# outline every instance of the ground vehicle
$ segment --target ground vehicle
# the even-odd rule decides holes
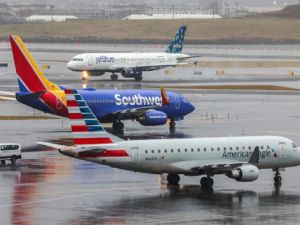
[[[2,164],[5,164],[6,160],[10,160],[13,165],[16,163],[17,159],[21,159],[21,145],[16,143],[0,143],[0,159]]]

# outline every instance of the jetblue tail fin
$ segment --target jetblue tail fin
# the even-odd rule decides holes
[[[184,39],[186,31],[186,26],[181,26],[178,30],[175,36],[175,39],[171,41],[171,42],[165,52],[170,53],[181,53],[183,46]]]
[[[39,92],[47,90],[52,91],[61,90],[57,85],[53,83],[48,80],[40,69],[37,63],[28,50],[20,37],[16,35],[17,36],[10,36],[11,47],[15,64],[16,72],[18,76],[18,80],[19,88],[21,92]]]
[[[92,145],[111,144],[114,143],[95,116],[86,103],[80,95],[77,90],[65,90],[66,100],[67,100],[68,116],[71,122],[72,133],[74,140],[74,144],[78,146],[83,145]]]

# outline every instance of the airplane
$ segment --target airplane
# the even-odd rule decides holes
[[[155,90],[98,90],[91,88],[86,88],[79,91],[99,120],[104,123],[113,123],[112,126],[115,130],[123,130],[124,125],[120,120],[137,120],[141,125],[148,126],[162,125],[169,122],[170,128],[174,130],[176,121],[182,120],[187,115],[194,110],[194,106],[184,97],[179,94],[172,92],[168,92],[163,89],[161,91]],[[18,78],[19,90],[16,94],[17,101],[46,113],[67,117],[67,112],[65,96],[63,87],[49,81],[43,73],[19,36],[10,36],[11,46],[17,74]]]
[[[137,81],[141,81],[143,71],[149,71],[158,70],[166,67],[173,66],[184,65],[183,61],[187,59],[197,57],[181,53],[183,46],[184,39],[186,31],[186,26],[181,26],[176,33],[174,40],[172,40],[165,52],[155,52],[151,53],[147,52],[111,53],[89,53],[76,55],[72,60],[67,63],[67,68],[73,71],[78,71],[83,72],[82,79],[86,79],[90,76],[100,76],[105,74],[105,72],[111,72],[111,80],[115,81],[119,79],[116,73],[120,73],[125,78],[133,78]]]
[[[137,172],[156,174],[162,174],[167,173],[167,180],[169,185],[178,185],[180,178],[180,174],[191,176],[204,175],[200,181],[201,186],[208,189],[212,188],[214,182],[212,178],[215,175],[224,174],[228,177],[240,182],[246,182],[255,181],[259,176],[259,169],[272,169],[276,171],[274,178],[275,183],[280,184],[282,179],[278,168],[292,167],[300,165],[300,148],[290,139],[278,136],[251,136],[229,137],[220,137],[173,139],[137,140],[123,140],[113,141],[113,136],[108,134],[97,119],[77,90],[65,90],[67,101],[67,108],[69,115],[74,144],[73,146],[65,146],[47,142],[36,142],[39,144],[58,149],[62,154],[79,159],[101,164],[121,169]]]

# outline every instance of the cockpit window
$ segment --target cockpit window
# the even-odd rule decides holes
[[[293,142],[292,145],[293,148],[297,148],[298,147],[296,143]]]
[[[184,103],[189,103],[187,99],[186,98],[182,98],[182,99]]]
[[[81,58],[73,58],[73,61],[83,61],[83,59]]]

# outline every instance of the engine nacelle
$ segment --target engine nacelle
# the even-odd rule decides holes
[[[126,78],[133,78],[138,76],[142,76],[142,71],[134,68],[123,68],[121,71],[121,75]]]
[[[226,174],[229,177],[234,179],[238,181],[245,182],[252,181],[256,180],[259,176],[259,170],[256,166],[252,165],[245,165],[234,169],[230,172]]]
[[[145,112],[142,116],[137,119],[142,125],[147,126],[163,125],[166,124],[168,118],[166,114],[164,112],[158,111],[154,110],[156,111],[153,111]]]

